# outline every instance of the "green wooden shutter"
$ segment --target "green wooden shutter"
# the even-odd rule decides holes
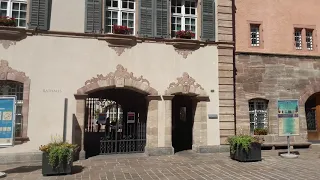
[[[101,32],[102,26],[102,0],[86,0],[86,5],[85,3],[86,8],[85,17],[85,32],[92,33],[97,33]]]
[[[154,35],[154,0],[139,0],[139,30],[138,32],[139,36],[144,37],[153,37]]]
[[[156,5],[155,10],[156,8],[156,13],[155,34],[156,37],[161,37],[165,38],[169,37],[169,1],[167,0],[156,0]]]
[[[31,0],[30,4],[29,23],[28,27],[31,29],[35,29],[36,28],[40,30],[49,30],[50,28],[51,10],[52,1],[50,0]]]
[[[215,0],[203,0],[202,3],[202,30],[201,39],[206,41],[207,40],[211,41],[215,41],[215,27]]]

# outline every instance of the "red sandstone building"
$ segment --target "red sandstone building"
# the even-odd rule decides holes
[[[235,56],[236,62],[236,117],[237,121],[236,125],[237,133],[241,132],[252,133],[255,128],[268,128],[268,134],[266,137],[266,143],[273,145],[278,145],[283,143],[287,139],[278,136],[279,130],[277,113],[277,103],[278,99],[299,99],[299,118],[300,122],[299,126],[299,136],[292,137],[292,141],[297,145],[306,144],[320,140],[320,129],[319,125],[320,121],[320,58],[317,44],[319,43],[318,29],[320,25],[317,16],[320,0],[309,0],[305,1],[291,0],[237,0],[235,12],[236,52]]]

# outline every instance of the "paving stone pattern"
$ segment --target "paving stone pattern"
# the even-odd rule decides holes
[[[198,154],[187,152],[169,156],[147,157],[142,155],[100,156],[89,159],[79,162],[75,162],[74,166],[74,174],[63,176],[55,176],[43,177],[41,173],[41,164],[11,165],[0,165],[0,170],[8,173],[8,176],[2,180],[46,180],[50,179],[65,180],[103,180],[143,180],[203,180],[212,179],[235,180],[235,179],[244,180],[248,179],[253,180],[283,180],[287,179],[298,180],[314,180],[319,179],[320,175],[318,168],[320,165],[320,151],[310,150],[300,150],[301,156],[297,159],[284,159],[278,156],[276,151],[263,151],[263,161],[250,163],[241,163],[230,159],[228,153]]]

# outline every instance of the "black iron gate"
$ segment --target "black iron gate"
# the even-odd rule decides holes
[[[91,149],[94,148],[99,148],[99,154],[108,154],[131,153],[136,153],[143,152],[146,144],[146,121],[141,120],[139,112],[132,112],[127,109],[116,102],[111,100],[96,98],[87,98],[86,103],[86,107],[87,111],[86,116],[85,132],[86,140],[86,151],[97,151],[97,149]],[[99,116],[105,115],[105,121],[97,121]],[[134,116],[134,118],[127,120],[128,113],[130,117]]]

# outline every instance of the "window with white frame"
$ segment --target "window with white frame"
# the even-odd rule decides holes
[[[192,31],[195,35],[196,38],[196,33],[197,13],[197,1],[195,0],[171,0],[171,36],[174,37],[176,36],[176,32],[181,30],[188,31],[186,30]]]
[[[0,0],[0,16],[3,17],[8,17],[13,18],[17,21],[16,22],[17,27],[26,27],[27,23],[26,24],[27,8],[27,0]]]
[[[260,46],[260,25],[258,24],[251,24],[250,26],[251,42],[251,46],[257,47]]]
[[[254,99],[249,101],[249,107],[250,125],[250,132],[253,133],[255,128],[264,128],[264,129],[268,127],[268,101],[263,99]]]
[[[113,25],[117,25],[126,26],[131,29],[131,31],[134,35],[135,31],[135,0],[108,0],[106,4],[106,20],[105,25],[107,34],[108,33],[112,33],[113,29]]]
[[[307,29],[306,32],[306,41],[307,49],[309,50],[313,50],[313,30],[309,29]]]
[[[295,29],[294,35],[295,37],[295,45],[296,49],[300,49],[298,50],[302,49],[302,29]]]

